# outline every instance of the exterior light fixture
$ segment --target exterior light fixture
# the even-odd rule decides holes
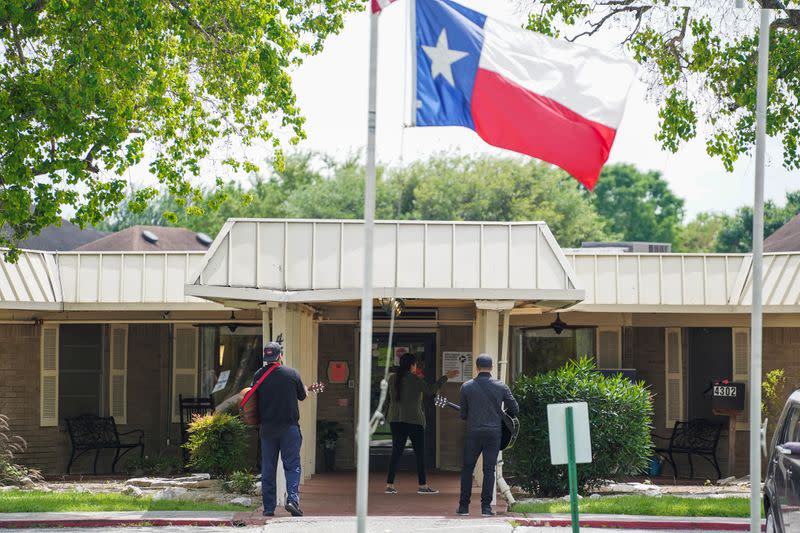
[[[404,302],[402,299],[392,298],[381,298],[379,301],[382,308],[387,314],[392,315],[396,318],[400,316],[404,309]]]
[[[560,319],[560,313],[557,313],[557,317],[555,321],[553,321],[550,325],[553,329],[558,336],[569,326]]]
[[[234,321],[236,320],[234,312],[232,310],[229,320],[231,320],[231,323],[227,326],[231,333],[235,332],[238,327],[238,326]]]

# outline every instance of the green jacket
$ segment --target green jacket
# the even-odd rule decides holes
[[[405,376],[402,386],[401,397],[397,399],[395,383],[398,375],[391,373],[388,380],[388,392],[389,404],[386,418],[389,423],[400,422],[425,426],[426,422],[422,406],[422,394],[432,395],[447,381],[447,377],[443,376],[434,383],[430,383],[410,373]]]

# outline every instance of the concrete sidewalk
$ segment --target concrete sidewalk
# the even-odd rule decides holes
[[[125,512],[88,512],[0,513],[0,528],[65,527],[106,527],[136,525],[167,526],[230,526],[248,523],[251,515],[247,513],[219,512],[206,511],[129,511]]]
[[[355,518],[340,516],[294,518],[282,516],[270,519],[264,518],[252,513],[175,511],[171,512],[84,512],[62,513],[0,513],[0,528],[120,527],[141,526],[161,526],[224,527],[244,525],[266,526],[266,531],[294,532],[325,531],[354,531]],[[379,528],[380,532],[425,532],[445,528],[450,533],[463,531],[497,533],[511,532],[516,527],[523,528],[515,531],[523,531],[527,528],[563,528],[570,525],[570,515],[533,515],[526,517],[509,515],[484,519],[480,516],[464,517],[421,516],[369,517],[368,523]],[[741,518],[624,516],[618,515],[582,515],[580,521],[582,527],[627,530],[748,531],[750,521]]]

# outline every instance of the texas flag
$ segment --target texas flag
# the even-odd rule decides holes
[[[560,166],[592,191],[607,159],[623,114],[626,97],[636,73],[636,65],[632,61],[611,56],[588,47],[558,40],[495,20],[448,0],[415,0],[416,52],[416,126],[461,126],[473,129],[487,143],[537,158]]]

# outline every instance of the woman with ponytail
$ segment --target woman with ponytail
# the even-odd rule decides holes
[[[458,370],[452,370],[434,383],[429,383],[416,375],[417,368],[415,355],[406,352],[401,357],[395,373],[390,374],[388,382],[389,404],[387,419],[390,425],[393,443],[385,493],[390,494],[397,494],[394,483],[397,465],[403,453],[407,439],[410,438],[416,458],[419,488],[417,494],[435,494],[439,491],[432,488],[427,484],[425,468],[424,451],[425,418],[422,403],[423,394],[433,394],[449,379],[458,375]]]

